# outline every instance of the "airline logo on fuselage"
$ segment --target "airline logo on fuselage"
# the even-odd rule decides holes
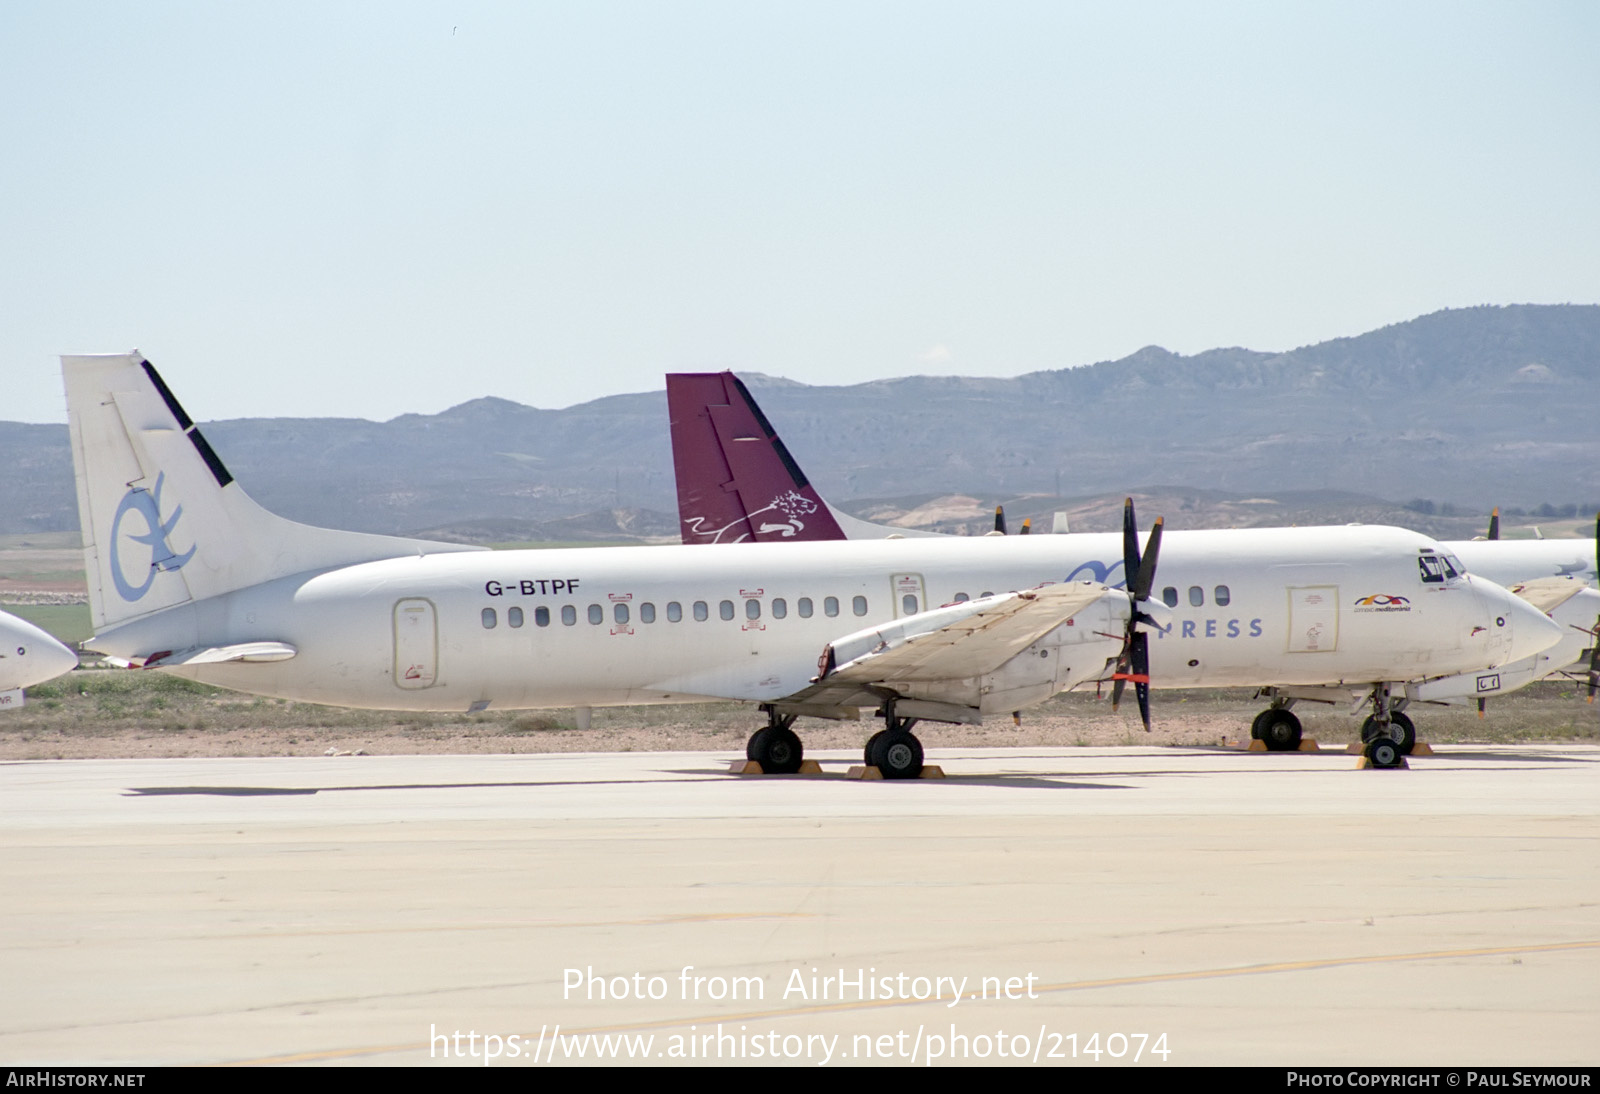
[[[161,516],[161,499],[164,483],[164,473],[159,473],[153,492],[142,487],[133,488],[122,499],[112,520],[110,543],[110,569],[114,585],[123,601],[136,602],[148,593],[158,573],[177,571],[191,560],[197,548],[196,543],[180,556],[168,542],[183,512],[181,503],[164,522]],[[145,526],[142,533],[128,535],[127,542],[142,546],[133,550],[134,557],[143,560],[144,549],[148,549],[149,564],[142,570],[143,580],[138,585],[130,581],[124,569],[122,555],[123,546],[122,523],[131,514],[137,515]]]
[[[1355,601],[1355,612],[1408,612],[1412,610],[1409,599],[1403,596],[1384,594],[1372,594]]]

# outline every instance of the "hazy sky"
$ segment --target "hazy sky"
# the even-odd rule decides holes
[[[0,0],[0,419],[64,421],[56,354],[143,349],[196,416],[347,415],[381,419],[491,394],[547,408],[661,385],[664,371],[734,368],[830,384],[923,372],[1006,375],[1120,357],[1152,342],[1185,354],[1224,345],[1282,350],[1456,306],[1600,300],[1600,3],[891,3],[853,2],[171,3]]]

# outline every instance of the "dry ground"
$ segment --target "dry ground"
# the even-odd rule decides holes
[[[578,731],[572,710],[431,714],[351,710],[240,695],[161,674],[88,669],[30,690],[26,707],[0,718],[0,760],[215,756],[321,755],[331,749],[383,754],[531,753],[587,751],[725,750],[736,755],[763,717],[751,707],[727,704],[596,709],[590,730]],[[996,717],[982,727],[924,726],[918,731],[927,747],[979,745],[1039,746],[1200,745],[1247,737],[1249,721],[1265,704],[1246,689],[1154,692],[1152,733],[1142,732],[1131,694],[1119,713],[1091,695],[1066,695],[1023,713],[1021,727]],[[1585,704],[1581,689],[1567,683],[1545,683],[1492,703],[1481,721],[1473,708],[1412,708],[1420,738],[1434,742],[1600,741],[1600,705]],[[1355,739],[1360,721],[1330,706],[1302,704],[1297,708],[1309,736],[1338,747]],[[809,749],[858,748],[877,722],[833,723],[805,718],[796,726]]]

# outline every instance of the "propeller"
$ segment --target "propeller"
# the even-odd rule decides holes
[[[1019,535],[1029,535],[1031,532],[1031,517],[1024,519]]]
[[[1487,540],[1498,540],[1500,537],[1500,531],[1499,510],[1496,506],[1492,511],[1487,534]]]
[[[1593,642],[1588,669],[1588,691],[1587,702],[1594,703],[1597,690],[1600,690],[1600,616],[1597,616],[1593,637]],[[1600,577],[1600,513],[1596,514],[1596,565],[1597,577]]]
[[[1153,525],[1142,557],[1138,542],[1138,531],[1132,498],[1125,500],[1124,521],[1124,575],[1131,608],[1126,637],[1113,674],[1112,710],[1117,710],[1126,682],[1133,681],[1142,722],[1146,731],[1150,731],[1148,634],[1141,624],[1161,625],[1145,609],[1153,583],[1165,518],[1157,518]]]
[[[1003,505],[997,505],[995,509],[994,524],[993,531],[1001,535],[1007,534],[1006,522],[1003,507]]]

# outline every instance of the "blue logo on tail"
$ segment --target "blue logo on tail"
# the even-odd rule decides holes
[[[165,522],[160,515],[164,473],[159,473],[153,493],[141,487],[130,490],[121,501],[112,522],[110,549],[110,567],[113,580],[119,594],[125,601],[134,602],[146,595],[159,572],[171,572],[181,569],[195,554],[197,544],[179,556],[167,542],[182,514],[181,503]],[[129,535],[130,541],[148,546],[150,550],[150,561],[142,584],[136,586],[127,582],[120,558],[120,527],[124,517],[131,513],[137,514],[147,526],[144,534]]]

